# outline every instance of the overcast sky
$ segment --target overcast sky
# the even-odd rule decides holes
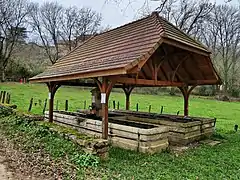
[[[133,3],[129,4],[129,0],[123,0],[123,2],[119,5],[115,3],[110,0],[106,3],[106,0],[47,0],[50,1],[56,1],[65,6],[72,6],[74,5],[80,7],[89,7],[98,12],[102,14],[103,19],[102,24],[104,27],[108,26],[112,28],[122,25],[133,20],[137,18],[138,10],[142,7],[145,0],[136,0],[130,1]],[[157,6],[160,2],[152,1],[150,5],[149,5],[153,11]],[[226,0],[212,0],[212,2],[217,2],[217,4],[220,4],[225,3]],[[231,4],[238,4],[236,3],[240,0],[232,0]],[[37,2],[42,3],[45,1],[43,0],[31,0]]]

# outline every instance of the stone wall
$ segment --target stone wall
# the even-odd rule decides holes
[[[102,159],[106,159],[108,156],[108,148],[109,144],[107,140],[101,139],[100,136],[98,136],[92,139],[82,139],[77,137],[77,136],[70,134],[61,134],[65,137],[67,137],[76,143],[80,146],[81,146],[84,151],[88,153],[95,154],[101,158]],[[80,118],[73,114],[71,115],[67,115],[59,113],[54,113],[54,123],[58,124],[59,125],[64,126],[69,128],[70,127],[74,129],[79,130],[80,125],[84,124],[84,119]],[[45,120],[48,120],[48,112],[45,112]],[[84,128],[81,132],[85,132]]]
[[[210,137],[213,134],[216,121],[216,119],[203,118],[195,117],[191,117],[185,118],[181,116],[169,115],[163,115],[151,113],[145,114],[147,113],[139,112],[135,112],[119,110],[115,110],[110,114],[114,115],[115,112],[118,115],[122,115],[122,117],[114,117],[112,118],[120,119],[124,121],[129,121],[140,122],[159,125],[168,127],[169,131],[169,137],[168,135],[169,143],[173,145],[178,144],[186,145],[193,142],[197,141],[206,137]],[[143,116],[146,115],[144,118],[139,116]]]
[[[159,152],[166,149],[168,146],[168,127],[164,127],[154,126],[151,128],[146,129],[113,123],[109,123],[109,142],[114,146],[146,153],[152,153]],[[83,133],[89,134],[96,137],[101,137],[102,133],[102,122],[98,120],[90,119],[77,116],[73,114],[63,114],[58,112],[54,112],[53,116],[54,122],[60,124],[74,128]],[[45,113],[45,118],[48,118],[48,112]],[[148,124],[141,123],[143,126]]]

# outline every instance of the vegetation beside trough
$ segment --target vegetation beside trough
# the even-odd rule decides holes
[[[100,161],[98,157],[84,152],[82,148],[77,144],[72,141],[67,137],[63,136],[67,134],[75,135],[75,137],[90,141],[94,138],[92,138],[81,134],[74,130],[59,126],[39,121],[36,121],[36,119],[13,110],[8,107],[0,105],[0,133],[2,133],[14,143],[21,144],[22,150],[27,153],[33,153],[37,151],[42,151],[45,153],[49,154],[52,159],[56,161],[64,160],[66,164],[72,164],[74,168],[69,172],[69,168],[61,169],[61,173],[63,177],[67,178],[76,177],[77,173],[82,177],[84,174],[83,168],[88,167],[95,167],[99,165]],[[76,174],[70,174],[75,172]]]

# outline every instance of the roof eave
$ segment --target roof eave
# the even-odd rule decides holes
[[[168,37],[161,37],[163,38],[163,42],[170,45],[181,48],[182,49],[192,52],[206,56],[210,56],[211,52],[206,49],[196,47],[181,41],[177,41],[174,39],[172,39]]]
[[[41,77],[34,77],[29,79],[31,83],[41,83],[50,82],[65,81],[79,79],[87,78],[102,77],[107,76],[120,75],[127,74],[127,71],[124,69],[126,68],[120,67],[122,68],[107,69],[98,71],[81,73],[74,74],[62,75],[55,76]]]

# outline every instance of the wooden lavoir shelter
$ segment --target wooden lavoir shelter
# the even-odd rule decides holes
[[[92,79],[94,83],[79,83],[77,85],[97,87],[101,90],[102,116],[102,137],[108,139],[108,100],[113,87],[123,88],[126,96],[126,109],[129,109],[130,96],[131,92],[134,87],[159,87],[174,86],[180,89],[184,98],[184,115],[188,117],[188,106],[189,96],[194,87],[201,85],[221,84],[221,81],[213,66],[210,56],[211,52],[203,45],[190,37],[154,12],[150,15],[144,18],[103,33],[97,34],[92,37],[63,57],[58,60],[55,64],[51,66],[44,72],[30,79],[31,82],[47,83],[49,90],[49,121],[53,122],[53,110],[54,96],[58,88],[63,85],[80,82],[79,79]]]

